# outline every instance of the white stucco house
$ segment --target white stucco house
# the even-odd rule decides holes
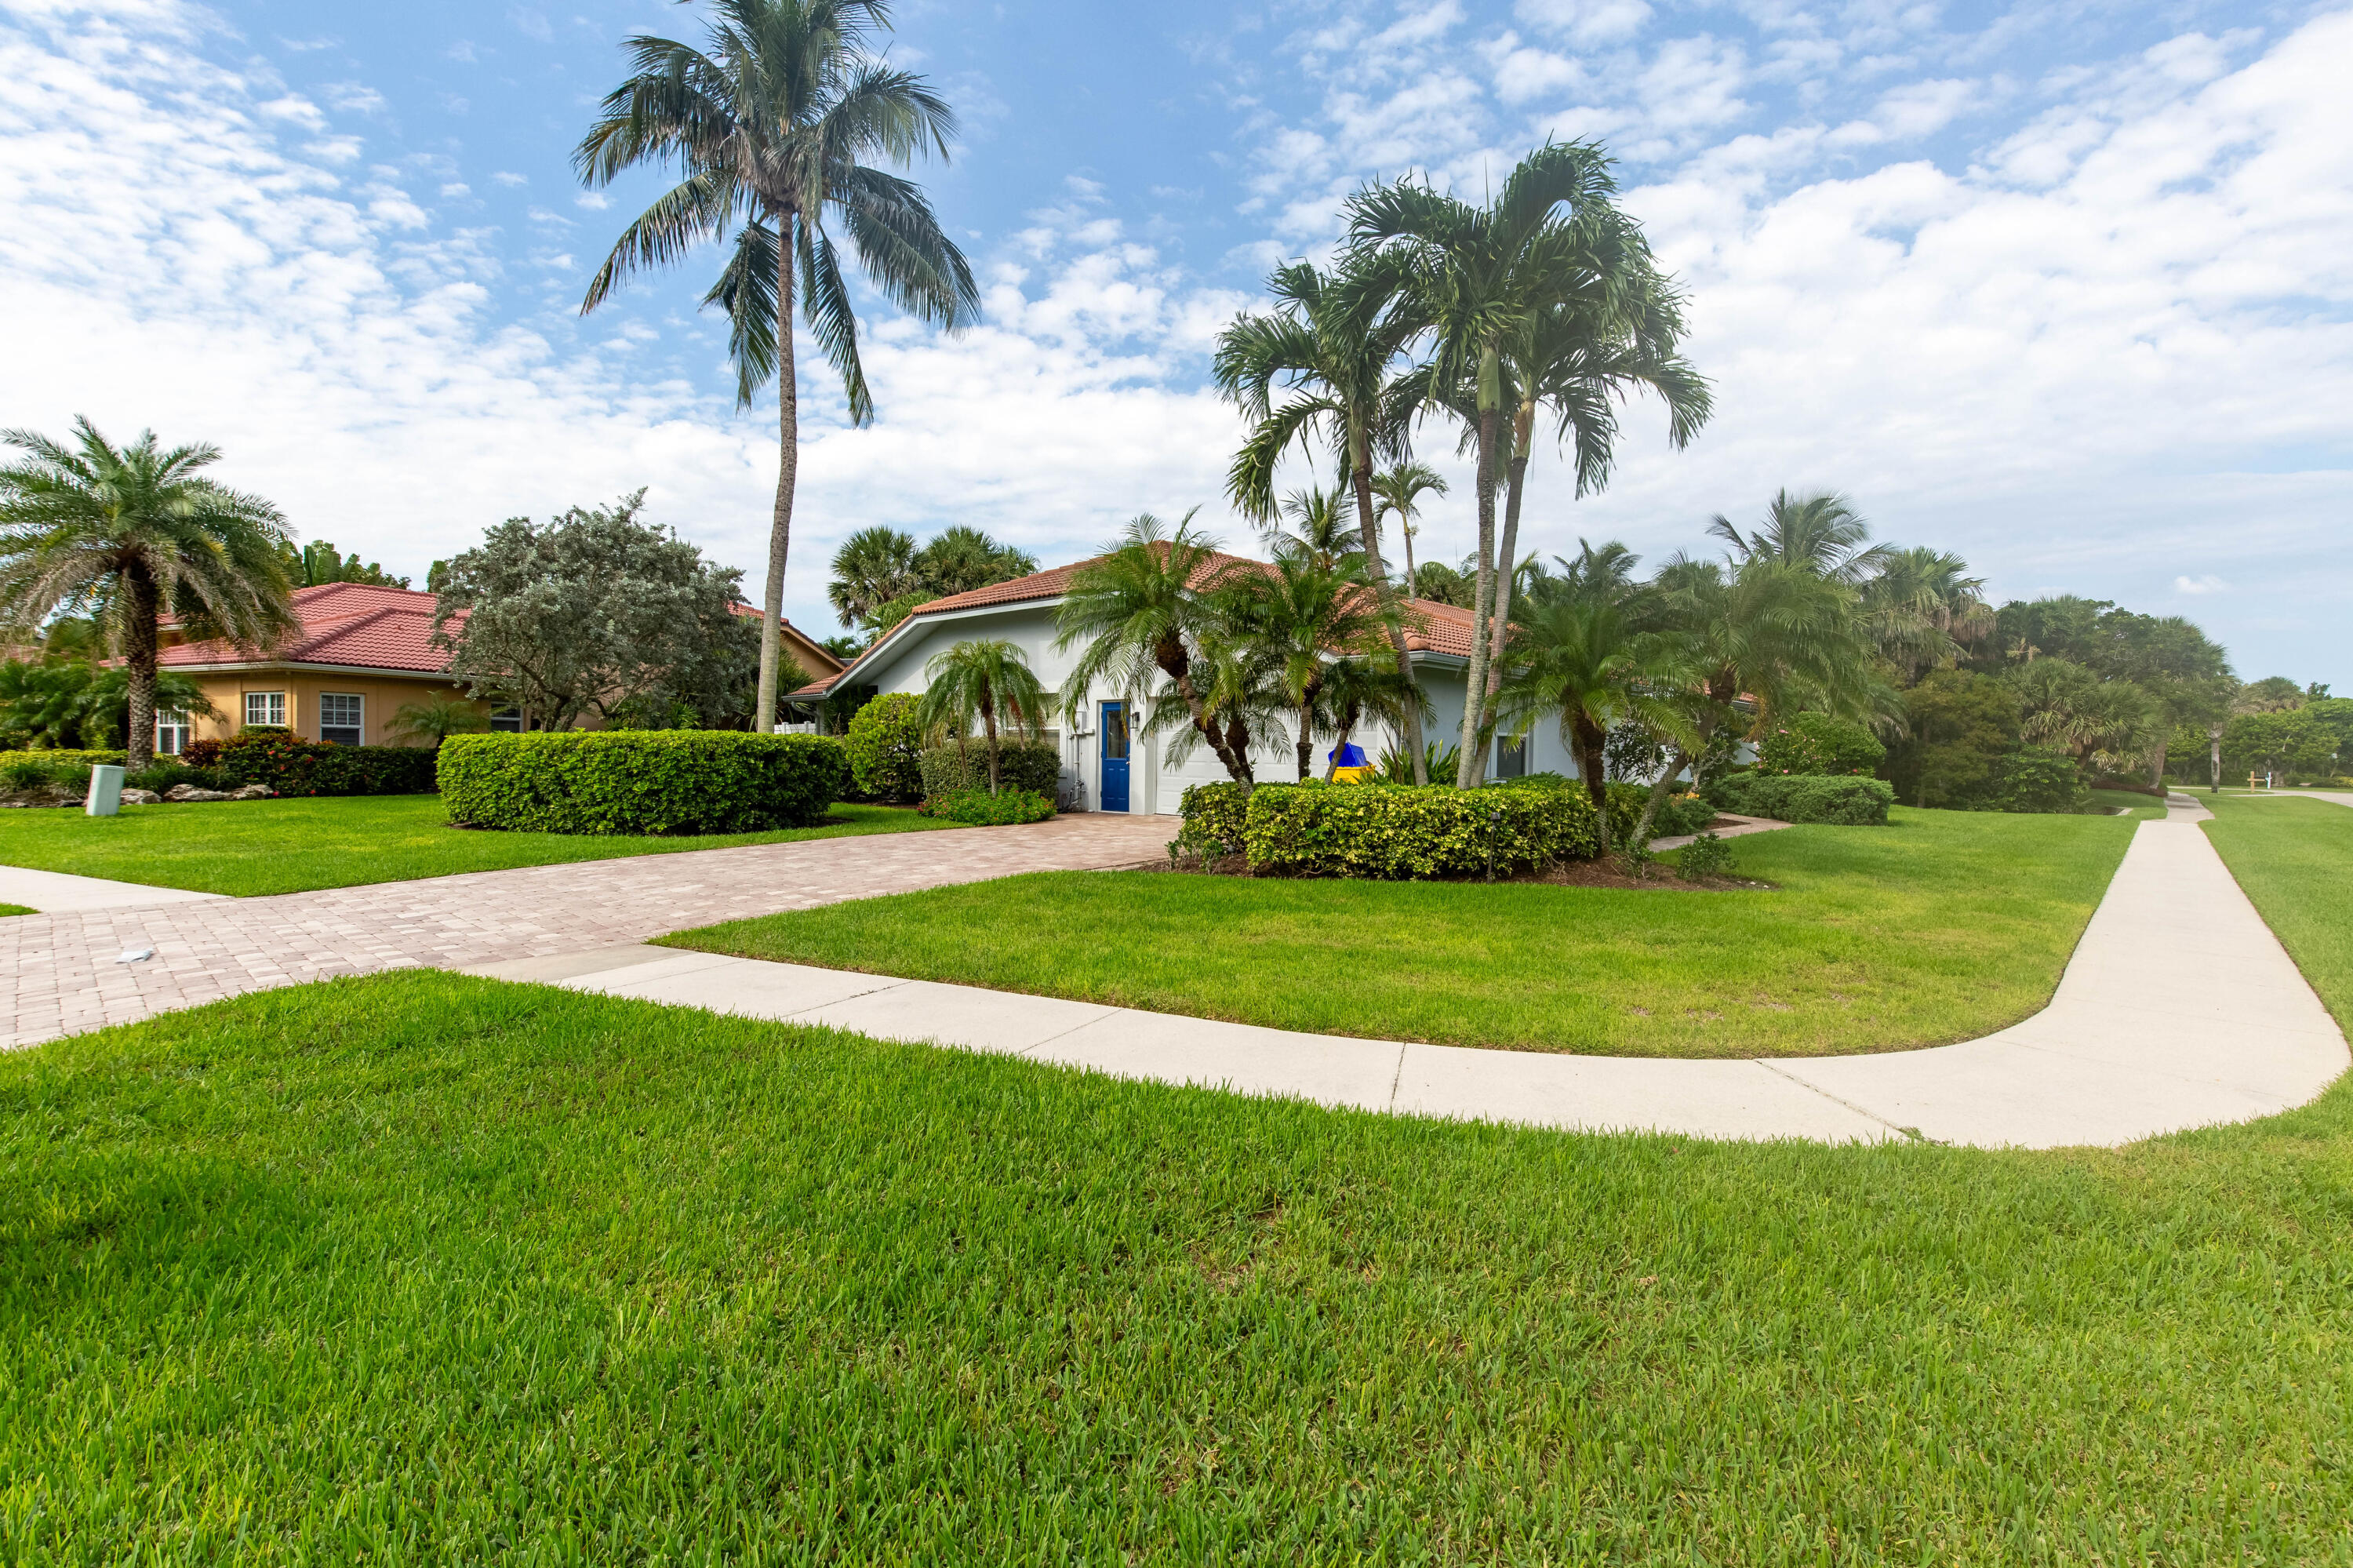
[[[964,640],[1005,640],[1020,648],[1062,712],[1063,683],[1082,650],[1057,651],[1056,618],[1065,588],[1083,560],[932,602],[909,615],[840,673],[792,694],[797,697],[921,693],[927,660]],[[1228,777],[1208,747],[1198,745],[1181,764],[1168,759],[1170,735],[1136,733],[1147,692],[1088,691],[1075,726],[1050,728],[1045,734],[1061,751],[1065,800],[1074,809],[1176,815],[1186,787]],[[1424,737],[1446,747],[1459,736],[1472,618],[1468,610],[1419,599],[1409,601],[1417,625],[1409,637],[1418,678],[1437,710]],[[1542,724],[1518,746],[1497,740],[1489,776],[1504,777],[1550,770],[1574,777],[1577,771],[1555,726]],[[1252,751],[1251,766],[1261,782],[1296,778],[1296,755],[1288,738],[1279,747]],[[1374,758],[1398,742],[1382,726],[1369,726],[1354,738]],[[1318,771],[1328,740],[1317,740]],[[1241,558],[1220,555],[1219,564],[1229,566]]]

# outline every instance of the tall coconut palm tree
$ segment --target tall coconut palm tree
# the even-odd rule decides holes
[[[1859,587],[1887,566],[1894,553],[1890,546],[1870,545],[1870,526],[1844,496],[1824,491],[1798,496],[1785,488],[1778,492],[1767,506],[1765,527],[1745,534],[1724,514],[1714,516],[1707,532],[1726,541],[1736,561],[1778,561],[1850,587]]]
[[[1401,460],[1412,400],[1399,395],[1396,363],[1420,326],[1395,308],[1396,291],[1377,276],[1324,273],[1305,261],[1277,268],[1268,284],[1278,303],[1274,312],[1240,317],[1220,334],[1213,359],[1213,376],[1222,393],[1236,403],[1251,427],[1229,474],[1229,493],[1243,514],[1263,522],[1276,514],[1274,478],[1281,459],[1295,444],[1319,440],[1335,460],[1338,478],[1353,495],[1370,583],[1385,605],[1397,597],[1380,552],[1372,481],[1379,460]],[[1389,641],[1396,668],[1409,684],[1414,677],[1404,618],[1392,618]],[[1419,760],[1424,754],[1418,703],[1404,708],[1409,751]]]
[[[854,532],[838,548],[831,561],[831,578],[828,589],[828,600],[844,627],[872,623],[876,611],[882,606],[923,589],[923,579],[916,565],[917,547],[912,535],[885,525],[871,525]]]
[[[1587,258],[1615,188],[1608,158],[1594,143],[1547,143],[1521,162],[1490,204],[1481,208],[1408,180],[1358,193],[1346,206],[1354,260],[1370,289],[1388,291],[1395,313],[1432,334],[1431,358],[1421,373],[1425,405],[1442,406],[1457,392],[1467,397],[1477,477],[1478,574],[1457,783],[1467,789],[1480,777],[1497,600],[1496,491],[1506,473],[1506,359],[1511,348],[1546,308],[1561,302]]]
[[[641,34],[624,45],[633,73],[607,96],[573,157],[583,184],[603,187],[641,164],[671,166],[681,178],[629,224],[592,281],[581,308],[594,311],[634,271],[676,260],[701,240],[732,238],[732,256],[703,302],[726,312],[742,407],[774,376],[778,397],[780,465],[772,517],[754,729],[772,729],[777,691],[779,633],[797,465],[798,396],[793,328],[797,305],[814,340],[842,379],[853,424],[868,423],[874,411],[859,355],[856,319],[830,220],[838,222],[868,281],[894,305],[923,321],[955,331],[978,313],[978,292],[968,266],[917,185],[872,164],[902,166],[927,154],[946,160],[955,122],[947,103],[922,79],[871,52],[870,42],[891,25],[883,0],[715,0],[704,48]]]
[[[1571,596],[1531,609],[1509,643],[1510,672],[1498,704],[1498,723],[1524,735],[1539,717],[1555,717],[1597,810],[1607,821],[1605,748],[1609,730],[1629,723],[1683,744],[1695,738],[1695,727],[1674,696],[1699,678],[1698,666],[1684,639],[1642,629],[1623,605],[1599,596]]]
[[[917,721],[922,729],[947,728],[960,737],[967,734],[976,717],[982,726],[987,749],[990,795],[999,793],[1001,726],[1033,738],[1043,726],[1049,704],[1041,684],[1019,646],[1003,639],[962,641],[931,658],[925,664],[926,689],[917,706]]]
[[[1414,594],[1417,578],[1412,549],[1420,497],[1425,494],[1446,495],[1449,484],[1433,468],[1418,461],[1403,461],[1377,472],[1369,482],[1376,499],[1376,522],[1394,514],[1398,520],[1405,567],[1404,581],[1408,595]]]
[[[242,647],[266,651],[296,624],[285,560],[289,534],[281,514],[266,500],[228,488],[200,473],[221,455],[206,443],[163,449],[152,430],[124,447],[108,441],[86,418],[78,418],[71,446],[23,429],[0,432],[0,442],[26,454],[0,470],[0,629],[26,639],[53,613],[96,616],[125,662],[128,679],[127,765],[134,771],[153,764],[160,616],[168,610],[192,640],[224,638]]]
[[[1172,527],[1150,514],[1138,514],[1100,556],[1081,566],[1068,583],[1057,618],[1057,651],[1084,645],[1064,683],[1065,715],[1074,726],[1096,686],[1154,699],[1151,723],[1157,725],[1171,712],[1181,714],[1193,735],[1208,747],[1236,781],[1253,782],[1247,744],[1234,746],[1231,715],[1219,716],[1208,682],[1195,673],[1220,629],[1215,594],[1224,572],[1215,540],[1193,529],[1190,511]]]
[[[1278,551],[1266,569],[1229,573],[1220,591],[1219,608],[1233,637],[1269,667],[1269,678],[1281,691],[1292,716],[1299,779],[1311,778],[1313,740],[1325,709],[1324,693],[1335,660],[1360,658],[1383,644],[1394,609],[1370,590],[1364,557],[1356,552],[1336,562],[1323,559],[1312,546],[1294,545]]]

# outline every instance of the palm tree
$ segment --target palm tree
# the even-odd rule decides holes
[[[1844,496],[1825,492],[1796,496],[1784,488],[1768,503],[1765,528],[1744,535],[1729,519],[1719,514],[1712,520],[1707,532],[1728,542],[1736,561],[1778,561],[1850,587],[1858,587],[1888,565],[1894,553],[1889,546],[1869,546],[1870,527]]]
[[[1648,614],[1654,623],[1684,638],[1700,676],[1678,693],[1694,740],[1677,743],[1646,805],[1635,834],[1639,842],[1685,768],[1696,769],[1718,745],[1760,726],[1767,716],[1802,699],[1839,715],[1872,716],[1891,700],[1873,672],[1873,651],[1855,608],[1853,589],[1798,565],[1762,556],[1724,563],[1672,557],[1648,588]]]
[[[1432,356],[1419,375],[1424,405],[1441,408],[1457,396],[1465,401],[1475,450],[1479,562],[1457,783],[1468,789],[1483,771],[1483,736],[1495,624],[1509,622],[1497,609],[1495,492],[1508,469],[1501,423],[1506,405],[1506,358],[1548,308],[1563,302],[1593,252],[1597,230],[1618,217],[1608,200],[1615,189],[1609,161],[1597,143],[1546,143],[1518,164],[1489,206],[1479,207],[1405,180],[1360,193],[1348,202],[1349,234],[1368,288],[1386,289],[1397,302],[1392,312],[1433,334]]]
[[[1538,716],[1555,715],[1598,812],[1607,821],[1605,748],[1609,730],[1630,722],[1686,746],[1695,737],[1695,726],[1674,697],[1700,676],[1689,646],[1674,636],[1642,630],[1623,605],[1598,596],[1569,596],[1534,609],[1514,633],[1509,647],[1511,672],[1500,689],[1498,721],[1524,736]]]
[[[954,524],[943,530],[914,555],[913,564],[923,588],[943,598],[1036,573],[1037,559],[1028,553],[998,543],[984,531],[966,524]]]
[[[488,729],[488,721],[477,703],[448,693],[435,692],[416,702],[402,705],[394,714],[389,732],[405,740],[430,744],[438,748],[449,735],[483,732]]]
[[[1963,643],[1977,641],[1993,628],[1993,611],[1982,600],[1984,579],[1968,576],[1967,562],[1957,555],[1924,546],[1886,552],[1876,574],[1861,585],[1860,607],[1875,641],[1907,686],[1915,683],[1927,669],[1947,665],[1958,657]]]
[[[754,729],[772,730],[777,689],[782,601],[797,465],[797,385],[793,327],[796,300],[813,339],[842,379],[853,425],[871,421],[873,408],[859,356],[856,319],[828,217],[838,219],[868,280],[900,310],[953,332],[978,313],[978,293],[968,266],[915,185],[869,162],[904,166],[926,153],[945,161],[955,122],[946,103],[921,79],[869,52],[869,39],[891,25],[883,0],[716,0],[706,48],[641,34],[624,45],[633,74],[607,96],[573,158],[584,185],[605,186],[642,163],[674,166],[681,178],[629,224],[588,287],[582,312],[596,309],[632,271],[676,260],[699,240],[733,238],[733,255],[703,301],[726,312],[742,407],[774,376],[778,394],[780,465],[773,513]]]
[[[923,729],[947,728],[962,738],[976,715],[983,726],[988,752],[990,794],[999,791],[999,720],[1008,720],[1024,736],[1034,737],[1041,727],[1047,709],[1047,696],[1019,646],[1004,640],[964,641],[932,657],[925,664],[926,690],[917,706],[917,722]]]
[[[1233,638],[1268,667],[1268,680],[1281,691],[1293,720],[1298,779],[1311,778],[1313,738],[1324,711],[1324,692],[1335,661],[1357,658],[1381,646],[1393,609],[1370,589],[1363,556],[1354,553],[1336,564],[1321,558],[1313,548],[1295,545],[1279,551],[1266,570],[1230,573],[1220,590],[1219,607]]]
[[[1448,483],[1435,470],[1419,461],[1403,461],[1376,474],[1369,483],[1377,501],[1377,521],[1393,514],[1398,519],[1405,562],[1406,593],[1414,594],[1417,579],[1412,550],[1419,497],[1426,493],[1447,494]]]
[[[221,454],[206,443],[163,449],[152,430],[121,448],[106,440],[86,418],[77,418],[74,446],[22,429],[0,432],[0,441],[27,455],[0,470],[0,630],[27,638],[53,612],[99,617],[125,662],[128,679],[127,765],[134,771],[153,764],[160,616],[170,611],[192,641],[222,638],[247,649],[266,650],[296,624],[283,556],[289,535],[283,517],[272,504],[201,475]]]
[[[1345,563],[1354,563],[1354,569],[1361,573],[1365,557],[1356,523],[1343,512],[1338,497],[1318,486],[1309,490],[1293,492],[1282,502],[1281,511],[1293,524],[1288,529],[1279,523],[1263,531],[1275,551],[1303,549],[1325,570],[1338,569]]]
[[[1380,279],[1346,272],[1328,276],[1305,261],[1279,267],[1268,281],[1279,305],[1271,313],[1240,317],[1219,336],[1212,374],[1222,393],[1236,403],[1251,428],[1229,471],[1229,492],[1240,510],[1255,520],[1271,519],[1276,510],[1274,478],[1280,460],[1293,444],[1318,439],[1335,456],[1339,481],[1352,492],[1370,582],[1387,609],[1396,596],[1379,549],[1372,482],[1377,458],[1401,459],[1411,399],[1400,396],[1394,364],[1420,327],[1384,302]],[[1403,618],[1392,616],[1389,641],[1397,670],[1411,684],[1414,672]],[[1408,749],[1417,760],[1424,756],[1419,704],[1405,705]]]
[[[924,589],[924,583],[916,565],[917,547],[912,535],[883,525],[871,525],[854,532],[838,548],[831,561],[832,577],[828,588],[828,599],[843,627],[872,623],[880,607]]]
[[[1155,698],[1151,725],[1179,713],[1199,741],[1208,745],[1235,781],[1253,782],[1247,745],[1233,746],[1231,715],[1222,721],[1210,701],[1209,685],[1194,673],[1219,628],[1214,594],[1224,573],[1215,541],[1194,530],[1190,511],[1172,528],[1150,514],[1139,514],[1101,556],[1084,564],[1071,576],[1058,613],[1057,651],[1086,645],[1064,682],[1065,713],[1075,726],[1094,687],[1137,694],[1150,694],[1165,679],[1166,690]]]

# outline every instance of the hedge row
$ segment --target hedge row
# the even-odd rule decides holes
[[[973,825],[1016,825],[1045,821],[1057,814],[1054,799],[1029,790],[1007,788],[993,797],[984,789],[963,789],[945,791],[928,797],[917,810],[920,815]]]
[[[1395,881],[1515,872],[1601,853],[1597,813],[1584,791],[1519,784],[1474,789],[1327,784],[1313,781],[1260,785],[1249,790],[1238,836],[1252,868],[1284,874],[1349,876]],[[1183,802],[1187,837],[1198,842],[1214,836],[1231,845],[1239,785],[1207,785],[1187,789]]]
[[[1720,809],[1739,814],[1759,816],[1794,823],[1823,823],[1841,825],[1884,825],[1894,797],[1892,786],[1880,779],[1843,776],[1772,775],[1746,772],[1727,774],[1709,781],[1704,793]]]
[[[998,777],[1002,789],[1019,789],[1039,794],[1050,802],[1058,798],[1061,767],[1060,749],[1051,742],[1001,738],[999,745]],[[963,790],[988,789],[988,751],[984,740],[973,740],[961,748],[953,745],[923,750],[918,758],[923,792],[927,798]]]
[[[815,824],[849,786],[849,764],[838,737],[716,731],[610,731],[452,736],[439,751],[438,784],[452,821],[471,827],[585,834],[695,834],[755,832]]]
[[[76,767],[86,768],[98,765],[124,765],[127,753],[121,749],[44,748],[0,751],[0,764],[10,765],[26,764],[52,767]]]
[[[258,783],[268,786],[280,796],[301,797],[425,794],[436,789],[436,756],[432,748],[417,747],[337,746],[301,737],[288,731],[258,730],[243,732],[226,742],[192,745],[181,766],[218,774],[227,789]],[[206,761],[216,745],[216,760]]]

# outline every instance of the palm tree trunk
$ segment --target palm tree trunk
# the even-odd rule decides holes
[[[985,693],[979,705],[987,741],[989,764],[989,793],[993,799],[999,793],[999,744],[993,703]]]
[[[779,475],[773,513],[767,576],[765,586],[759,672],[754,728],[756,733],[772,733],[778,693],[782,597],[788,553],[797,462],[797,393],[794,345],[793,230],[789,215],[778,215],[777,316],[776,333],[780,444]]]
[[[1465,684],[1457,780],[1458,789],[1472,789],[1483,778],[1485,759],[1480,744],[1485,681],[1489,662],[1488,630],[1494,605],[1494,475],[1493,460],[1495,445],[1498,397],[1491,390],[1501,370],[1493,348],[1483,354],[1480,371],[1477,452],[1478,568],[1475,591],[1472,642]]]
[[[1418,596],[1417,574],[1413,556],[1413,529],[1409,518],[1400,514],[1400,530],[1405,556],[1405,596],[1409,599]]]
[[[123,573],[129,609],[124,629],[128,699],[126,771],[140,772],[153,766],[155,721],[155,696],[160,595],[153,578],[142,567],[134,567]]]
[[[2210,727],[2210,794],[2218,793],[2221,777],[2221,740],[2222,732],[2220,726]]]
[[[1631,844],[1647,844],[1651,827],[1664,800],[1672,791],[1676,779],[1693,761],[1691,755],[1678,747],[1671,752],[1666,771],[1655,784],[1645,802],[1644,807],[1630,837]]]
[[[1572,723],[1572,733],[1577,754],[1577,762],[1590,798],[1607,831],[1607,793],[1605,760],[1606,732],[1581,713]]]
[[[2170,739],[2161,738],[2156,744],[2152,764],[2152,773],[2150,782],[2153,788],[2162,789],[2167,758]]]
[[[1353,485],[1368,572],[1388,620],[1388,632],[1397,666],[1408,688],[1403,709],[1404,744],[1413,761],[1415,784],[1425,785],[1429,782],[1425,745],[1420,725],[1410,649],[1378,546],[1378,537],[1370,482],[1368,444],[1360,429],[1350,434]]]
[[[1504,521],[1499,552],[1496,605],[1490,637],[1489,666],[1482,700],[1482,731],[1491,721],[1504,673],[1515,573],[1516,544],[1535,409],[1531,402],[1515,410],[1513,433],[1514,449],[1510,459]]]

